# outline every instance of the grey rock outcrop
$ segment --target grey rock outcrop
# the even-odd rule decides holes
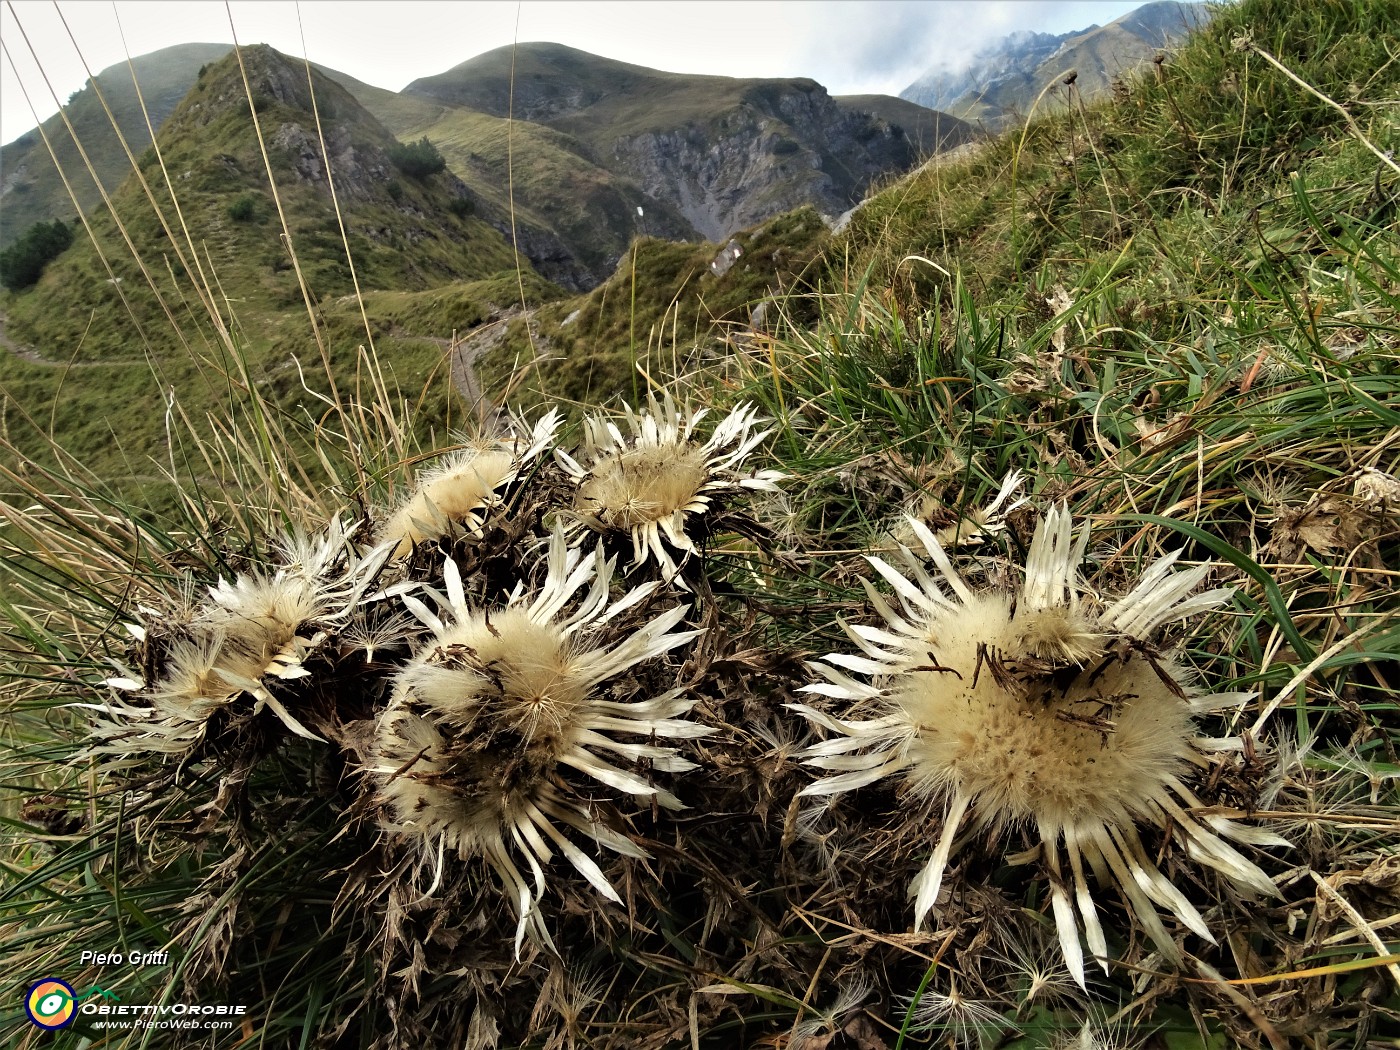
[[[844,111],[816,82],[802,80],[767,84],[748,93],[743,102],[719,119],[621,137],[614,141],[610,166],[634,180],[647,195],[672,202],[703,237],[715,241],[781,213],[809,204],[828,216],[839,214],[858,202],[874,177],[906,170],[918,162],[917,150],[901,128],[868,113]]]
[[[486,53],[441,74],[420,79],[404,89],[407,96],[535,122],[567,137],[585,163],[598,166],[645,197],[649,216],[656,204],[683,219],[700,237],[721,242],[732,233],[807,204],[828,215],[838,215],[859,201],[874,178],[906,172],[933,149],[965,140],[972,130],[961,122],[896,100],[873,96],[839,102],[811,79],[750,79],[674,74],[602,58],[556,44],[530,43]],[[929,135],[923,123],[913,136],[878,110],[887,102],[914,121],[947,128],[948,136]],[[686,236],[685,231],[650,229],[664,236]]]

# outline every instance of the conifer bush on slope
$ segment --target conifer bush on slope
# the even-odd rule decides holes
[[[62,252],[72,241],[72,232],[60,219],[50,223],[38,223],[31,227],[11,246],[0,253],[0,282],[12,290],[20,290],[34,284],[39,278],[48,262]]]
[[[169,519],[143,520],[81,472],[6,465],[7,846],[4,937],[17,969],[57,972],[85,947],[171,948],[170,969],[125,973],[116,991],[131,1002],[199,996],[251,1005],[249,1026],[202,1045],[735,1046],[1365,1046],[1394,1038],[1394,698],[1397,457],[1395,175],[1381,156],[1394,139],[1394,70],[1351,88],[1349,59],[1288,41],[1385,42],[1369,8],[1252,4],[1230,12],[1116,105],[1054,115],[968,161],[893,187],[861,211],[851,277],[819,298],[819,321],[740,346],[715,368],[667,379],[683,402],[720,401],[708,419],[664,401],[559,433],[544,412],[431,468],[383,388],[342,390],[306,438],[315,459],[285,461],[290,420],[249,392],[217,441],[171,438],[183,498]],[[1243,126],[1265,84],[1275,126],[1316,128],[1318,148],[1272,139],[1211,191],[1162,176],[1213,129]],[[1101,137],[1155,120],[1183,123],[1156,167],[1142,145],[1135,174]],[[922,208],[956,210],[968,182],[994,202],[984,229],[901,225]],[[1133,760],[1104,791],[1056,794],[1033,775]],[[1239,111],[1171,102],[1208,69],[1239,78]],[[1028,763],[967,764],[960,732],[1051,750]],[[1322,126],[1309,91],[1276,73],[1261,50],[1350,111],[1355,125]],[[464,499],[418,496],[450,477]]]

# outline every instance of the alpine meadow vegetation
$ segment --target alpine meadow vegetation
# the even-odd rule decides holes
[[[36,347],[0,346],[0,945],[7,963],[3,1033],[13,1045],[657,1050],[997,1048],[1373,1048],[1400,1040],[1400,199],[1400,3],[1242,0],[1100,101],[1051,84],[1026,123],[888,183],[834,231],[797,212],[736,235],[745,252],[729,275],[703,269],[718,248],[639,239],[607,282],[575,297],[547,283],[455,201],[432,143],[402,146],[398,199],[443,227],[370,266],[354,216],[293,192],[270,161],[259,189],[179,179],[164,131],[121,194],[74,229],[75,244],[2,302]],[[46,976],[137,1004],[231,1003],[247,1011],[222,1031],[101,1030],[81,1011],[67,1032],[43,1033],[16,1005]],[[283,104],[243,78],[238,142],[261,144]],[[169,954],[165,965],[111,968],[80,958],[110,951]],[[263,300],[224,292],[256,249]],[[204,92],[258,49],[200,74]],[[379,186],[364,221],[398,214]],[[65,286],[73,317],[36,306]],[[318,122],[305,149],[332,155]]]

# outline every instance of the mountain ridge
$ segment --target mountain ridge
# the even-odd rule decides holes
[[[254,304],[240,313],[251,332],[283,306],[300,301],[299,280],[305,279],[313,299],[335,298],[355,290],[336,219],[343,214],[360,287],[414,290],[454,281],[478,280],[529,267],[487,223],[471,214],[469,190],[448,171],[414,179],[397,170],[392,159],[396,138],[338,84],[264,45],[242,47],[243,69],[232,53],[210,66],[157,133],[161,157],[149,149],[139,160],[165,222],[153,215],[144,191],[133,176],[112,194],[113,205],[144,259],[169,259],[179,282],[194,281],[188,267],[214,268],[221,296]],[[125,249],[106,251],[115,276],[109,277],[88,238],[78,238],[28,293],[13,298],[9,311],[10,327],[21,338],[52,349],[75,345],[83,306],[119,296],[132,303],[134,314],[84,338],[83,356],[123,354],[146,341],[141,317],[158,315],[162,309]],[[277,237],[268,238],[266,227],[277,228],[277,203],[270,192],[244,82],[244,73],[297,255],[296,267]],[[206,232],[198,263],[172,234],[178,229],[160,163],[180,192],[181,222]],[[88,219],[100,243],[120,245],[113,215],[100,208]],[[180,288],[180,296],[199,295],[195,288]],[[327,173],[334,175],[336,194],[333,200]]]
[[[584,158],[634,181],[650,197],[676,207],[699,233],[711,241],[804,204],[812,204],[825,214],[838,215],[857,202],[874,178],[907,170],[923,157],[902,128],[871,112],[838,104],[821,85],[810,79],[737,78],[671,73],[595,56],[560,44],[528,43],[494,49],[441,73],[411,82],[404,94],[544,124],[584,144]],[[961,122],[940,118],[943,134],[933,148],[950,148],[970,138],[972,129]]]
[[[65,112],[93,163],[94,170],[108,193],[114,192],[131,169],[98,97],[98,89],[111,107],[123,135],[135,155],[152,143],[145,116],[158,131],[193,86],[199,69],[229,53],[231,44],[191,43],[160,49],[112,66],[103,69],[71,96]],[[56,114],[0,148],[0,247],[6,247],[33,223],[58,218],[70,221],[79,211],[87,212],[99,204],[102,195],[85,167],[61,114]],[[79,207],[75,209],[42,139],[46,135],[71,183]],[[133,73],[141,87],[139,100],[132,82]]]
[[[855,204],[872,182],[908,170],[929,153],[970,138],[971,126],[893,98],[834,99],[813,80],[744,79],[671,73],[603,58],[557,44],[527,44],[485,53],[393,93],[313,62],[311,67],[338,84],[403,142],[427,137],[438,146],[480,217],[520,249],[545,278],[579,292],[605,280],[638,234],[677,240],[716,240],[794,208],[810,204],[832,217]],[[46,189],[33,164],[18,170],[19,187],[0,215],[0,247],[15,240],[31,223],[75,214],[50,163]],[[112,147],[93,150],[110,193],[127,173],[128,161],[113,139]],[[210,49],[228,54],[224,45],[206,45],[198,54],[183,45],[158,54],[180,60],[191,91]],[[69,110],[101,112],[90,87],[77,93]],[[80,202],[87,213],[101,199],[94,188]],[[508,123],[512,69],[515,79],[515,119]],[[10,206],[26,193],[37,205],[29,210]],[[123,66],[98,74],[105,95],[107,79]],[[82,130],[84,142],[102,138]]]
[[[901,98],[945,111],[994,131],[1023,119],[1048,86],[1056,92],[1059,83],[1073,72],[1076,92],[1086,100],[1108,92],[1117,78],[1151,60],[1161,49],[1177,45],[1189,31],[1204,24],[1211,16],[1206,3],[1153,0],[1101,26],[1097,24],[1061,34],[1017,31],[978,51],[967,66],[957,71],[935,66],[899,92]]]

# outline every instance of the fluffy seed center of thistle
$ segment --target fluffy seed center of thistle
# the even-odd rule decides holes
[[[1088,618],[1077,610],[1071,611],[1060,608],[1053,608],[1017,615],[1011,624],[1019,633],[1016,639],[1018,646],[1038,657],[1054,661],[1083,665],[1103,653],[1103,635],[1096,630]]]
[[[483,451],[445,473],[426,480],[415,499],[425,509],[429,502],[444,516],[453,520],[461,520],[480,507],[508,474],[514,459],[509,453],[498,451]]]
[[[1033,823],[1048,832],[1090,825],[1119,824],[1151,815],[1168,782],[1190,760],[1193,734],[1187,703],[1164,681],[1173,669],[1132,653],[1124,661],[1114,654],[1092,663],[1069,680],[1043,674],[1022,674],[1009,662],[992,671],[986,666],[960,680],[948,672],[919,671],[909,674],[893,696],[917,727],[911,746],[911,785],[921,795],[954,790],[971,799],[978,819],[985,824]]]
[[[274,659],[293,643],[302,612],[300,608],[275,608],[270,604],[251,615],[224,615],[218,620],[221,638],[212,646],[187,646],[173,652],[161,696],[175,702],[178,714],[189,714],[177,709],[186,703],[229,702],[244,688],[243,681],[258,681],[273,670]]]
[[[606,523],[618,528],[628,529],[665,519],[688,507],[698,494],[709,476],[704,448],[687,445],[640,446],[612,454],[595,466],[591,474],[579,487],[575,504],[577,510],[594,514]]]
[[[157,692],[173,709],[173,713],[185,717],[196,717],[195,712],[211,701],[222,704],[234,697],[240,689],[227,677],[231,673],[246,676],[249,669],[245,661],[238,665],[233,666],[222,651],[213,661],[208,661],[200,654],[195,654],[188,666],[173,665],[166,688]]]
[[[588,697],[587,683],[578,673],[572,648],[554,626],[533,623],[521,610],[506,610],[490,614],[478,613],[454,628],[432,654],[428,663],[456,672],[427,698],[433,707],[450,721],[470,727],[475,746],[506,752],[528,753],[535,762],[552,765],[557,756],[572,746],[577,733],[575,714]]]

